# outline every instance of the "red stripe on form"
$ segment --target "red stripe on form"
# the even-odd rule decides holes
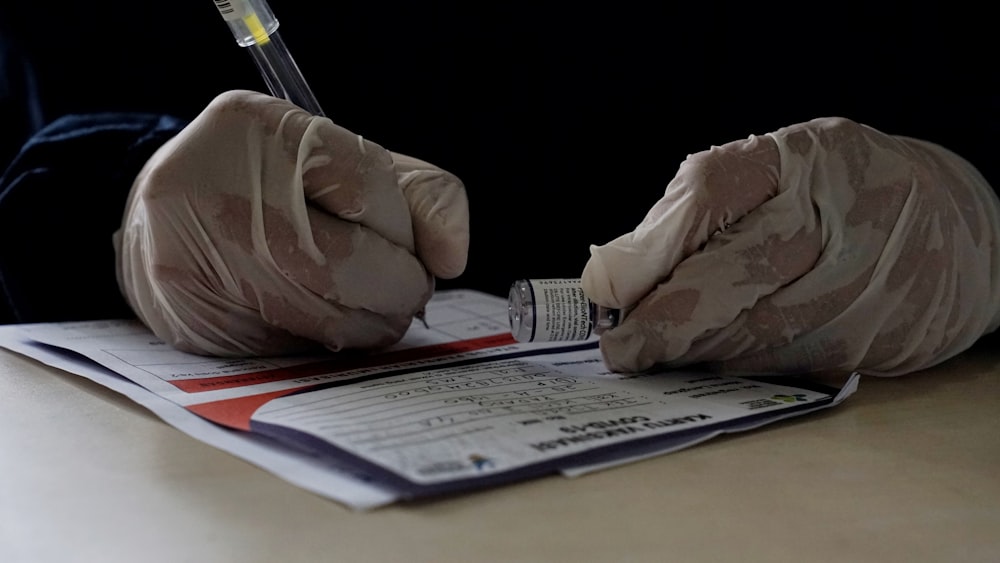
[[[508,345],[517,343],[509,333],[488,336],[479,338],[382,353],[344,356],[318,362],[243,374],[196,379],[174,381],[170,382],[183,392],[194,393],[234,388],[299,378],[322,374],[329,374],[356,369],[438,357]]]
[[[213,422],[232,428],[246,431],[250,431],[250,420],[253,413],[263,405],[271,400],[298,391],[294,390],[285,390],[239,398],[229,399],[193,405],[186,408],[190,411]]]

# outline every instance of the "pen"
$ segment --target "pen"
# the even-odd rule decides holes
[[[213,0],[217,9],[228,25],[238,44],[248,48],[262,76],[273,96],[283,98],[313,114],[321,116],[325,115],[278,32],[279,23],[265,0]]]

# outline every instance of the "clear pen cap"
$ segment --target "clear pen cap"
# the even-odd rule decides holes
[[[213,0],[215,5],[230,29],[238,44],[242,47],[246,47],[261,43],[267,43],[271,34],[277,30],[279,23],[265,0]]]

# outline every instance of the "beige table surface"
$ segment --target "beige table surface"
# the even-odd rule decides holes
[[[460,496],[359,512],[300,489],[252,465],[183,434],[128,399],[89,381],[0,349],[0,562],[230,562],[368,561],[436,562],[497,561],[943,561],[1000,561],[1000,354],[980,347],[931,370],[896,379],[862,378],[858,392],[839,407],[734,436],[719,438],[687,450],[573,479],[554,476]]]

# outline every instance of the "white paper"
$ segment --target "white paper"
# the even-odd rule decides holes
[[[772,412],[829,399],[831,394],[712,374],[683,372],[627,377],[607,372],[596,349],[481,362],[395,375],[278,398],[262,406],[251,418],[259,432],[278,435],[277,427],[317,437],[343,450],[373,462],[417,484],[438,484],[456,479],[474,478],[559,460],[570,455],[644,438],[714,427],[750,413]]]
[[[148,409],[168,424],[196,439],[233,455],[284,479],[294,485],[358,510],[368,510],[393,503],[400,498],[400,493],[390,487],[339,469],[293,448],[283,446],[261,436],[235,431],[210,422],[173,403],[162,398],[86,359],[60,350],[22,339],[13,325],[0,326],[0,346],[33,358],[46,364],[86,378],[121,394]]]
[[[41,359],[43,349],[25,344],[29,340],[75,351],[138,384],[132,385],[85,364],[60,358],[58,367],[82,374],[132,397],[178,428],[268,469],[304,487],[361,509],[396,500],[560,471],[569,476],[690,446],[722,433],[743,430],[841,402],[855,388],[813,390],[761,381],[696,372],[625,375],[610,373],[603,365],[595,338],[579,343],[516,343],[510,335],[504,299],[472,291],[439,292],[426,308],[430,329],[416,321],[400,344],[379,354],[332,354],[308,357],[223,359],[184,354],[165,345],[138,322],[121,320],[5,326],[1,346]],[[278,467],[274,459],[293,459],[290,446],[303,451],[295,468]],[[325,463],[336,477],[325,480],[305,476]],[[282,444],[279,452],[265,451],[273,442]]]

